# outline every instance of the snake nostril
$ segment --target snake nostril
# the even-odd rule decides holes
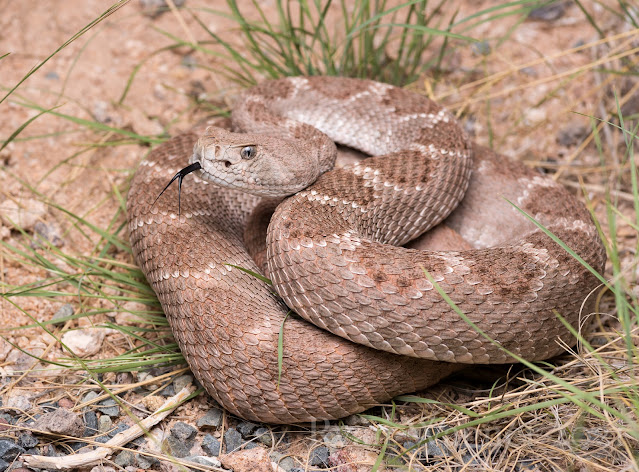
[[[229,161],[224,161],[224,164],[226,168],[230,167],[231,166],[231,162]]]

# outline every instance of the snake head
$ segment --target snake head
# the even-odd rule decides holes
[[[299,143],[283,138],[260,134],[236,133],[220,128],[209,127],[196,143],[189,162],[201,164],[202,178],[220,186],[236,189],[259,196],[282,197],[296,193],[313,183],[320,175],[320,165],[315,153],[307,151],[303,143]]]

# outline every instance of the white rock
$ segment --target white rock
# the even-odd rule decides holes
[[[15,224],[27,231],[32,231],[36,222],[43,219],[47,211],[46,205],[38,200],[30,199],[22,199],[17,203],[13,200],[7,198],[0,206],[0,214],[7,224],[11,225]]]
[[[85,328],[87,329],[82,329],[70,331],[64,334],[61,339],[62,343],[74,352],[78,357],[86,357],[97,353],[101,348],[106,333],[104,329],[98,328]]]

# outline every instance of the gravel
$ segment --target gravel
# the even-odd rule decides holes
[[[174,391],[177,392],[181,391],[182,389],[188,385],[193,383],[194,379],[192,375],[185,374],[180,376],[176,378],[173,382]]]
[[[193,462],[199,464],[211,467],[217,468],[221,467],[221,462],[217,458],[204,456],[190,456],[185,458],[185,460]]]
[[[273,443],[273,438],[271,434],[269,428],[261,427],[254,431],[254,435],[258,441],[268,447],[272,447]]]
[[[241,434],[237,430],[233,428],[229,428],[224,435],[224,439],[225,451],[227,454],[234,451],[239,450],[243,442]]]
[[[127,450],[123,450],[117,454],[114,460],[115,464],[123,468],[133,465],[135,460],[135,457],[133,452]]]
[[[112,398],[108,398],[98,403],[98,410],[105,415],[112,417],[117,417],[120,413],[120,409],[116,401]]]
[[[76,437],[81,437],[84,433],[85,427],[81,418],[76,414],[64,408],[58,408],[57,410],[43,415],[37,419],[33,425],[34,429],[45,432]]]
[[[273,450],[270,454],[271,460],[275,463],[282,469],[286,472],[291,472],[293,468],[295,468],[296,464],[295,460],[291,457]]]
[[[88,437],[96,435],[99,431],[98,426],[98,420],[97,415],[94,411],[90,410],[84,413],[84,419],[85,427],[83,436]]]
[[[321,446],[312,450],[309,461],[310,465],[317,466],[322,467],[320,468],[325,468],[329,467],[329,458],[330,452],[328,448],[329,447]]]
[[[25,449],[17,444],[15,441],[7,439],[0,439],[0,458],[5,461],[11,462],[19,455],[25,452]]]
[[[222,423],[223,416],[223,412],[216,408],[212,408],[205,413],[205,415],[198,419],[196,423],[198,427],[210,426],[211,427],[219,427]]]
[[[171,429],[171,435],[175,438],[179,440],[185,441],[194,437],[197,433],[197,429],[190,425],[186,423],[182,422],[176,422]]]
[[[212,435],[208,434],[203,438],[201,446],[204,451],[210,456],[219,456],[221,447],[219,440]]]
[[[244,438],[248,437],[256,430],[258,426],[254,423],[250,422],[242,422],[238,424],[237,429]]]
[[[39,440],[29,432],[21,432],[18,437],[18,445],[24,449],[28,449],[36,446],[39,442]]]
[[[60,323],[65,321],[55,321],[74,315],[74,309],[72,305],[68,304],[64,304],[59,308],[53,316],[52,319],[55,323]],[[94,392],[88,392],[91,393],[96,393]],[[95,395],[97,396],[97,392]]]

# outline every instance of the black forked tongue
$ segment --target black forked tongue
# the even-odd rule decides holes
[[[171,184],[178,178],[178,217],[180,216],[181,210],[181,188],[184,177],[193,172],[197,170],[201,169],[200,162],[195,162],[177,172],[162,191],[157,197],[153,203],[152,207],[164,192],[168,189]]]

